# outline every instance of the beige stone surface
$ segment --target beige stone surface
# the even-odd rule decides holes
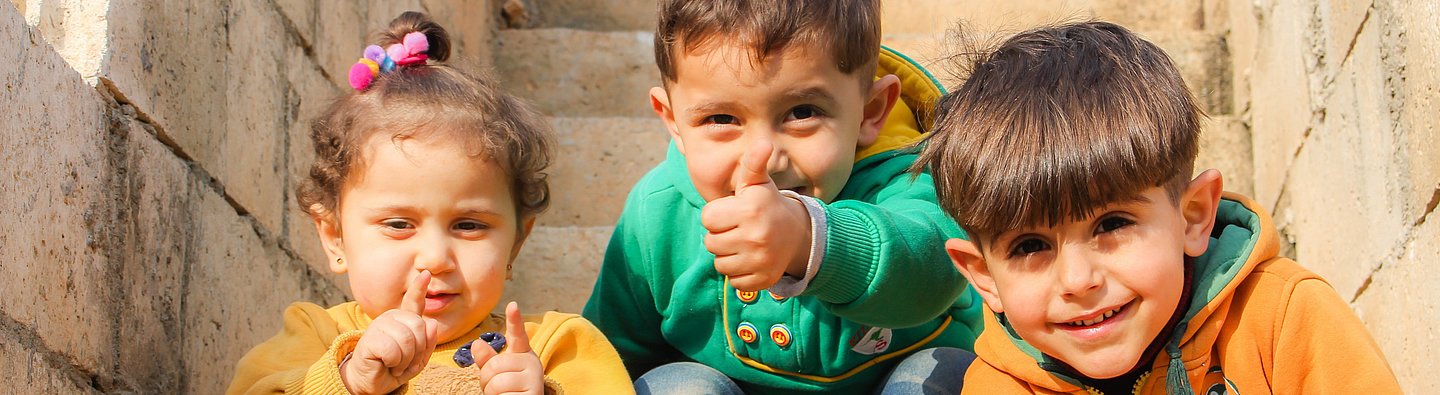
[[[515,299],[526,314],[552,310],[574,313],[580,312],[589,296],[603,260],[603,253],[613,228],[609,226],[587,227],[560,227],[536,226],[513,266],[513,279],[508,282],[500,304],[495,310],[502,312],[506,303]]]
[[[1436,109],[1440,107],[1440,68],[1428,66],[1440,55],[1440,11],[1433,1],[1395,1],[1376,5],[1382,15],[1372,17],[1372,21],[1384,27],[1381,48],[1386,51],[1381,55],[1388,70],[1386,75],[1387,83],[1393,90],[1389,111],[1395,112],[1398,106],[1398,142],[1393,156],[1403,163],[1396,187],[1402,191],[1407,214],[1410,218],[1428,208],[1433,210],[1440,190],[1440,117],[1436,117]]]
[[[1197,173],[1212,168],[1221,171],[1225,190],[1253,196],[1254,187],[1253,164],[1251,157],[1252,150],[1249,129],[1240,121],[1232,116],[1212,116],[1206,121],[1200,137],[1200,150],[1194,167]]]
[[[584,227],[613,225],[619,217],[630,189],[648,171],[663,160],[669,143],[669,135],[664,126],[657,118],[550,118],[557,135],[557,157],[548,172],[552,206],[536,221],[539,226],[577,226]]]
[[[1278,0],[1268,8],[1258,5],[1271,16],[1262,19],[1257,34],[1256,58],[1250,71],[1250,121],[1255,162],[1255,197],[1260,204],[1275,211],[1287,174],[1304,137],[1312,127],[1312,92],[1307,75],[1309,47],[1305,38],[1308,34],[1303,16],[1310,12],[1298,3],[1302,0]]]
[[[8,325],[0,324],[0,369],[12,373],[0,376],[0,387],[11,393],[38,394],[100,394],[101,392],[87,383],[87,379],[81,371],[71,368],[64,368],[71,363],[67,357],[32,348],[35,335],[29,333],[21,334],[12,333]]]
[[[653,61],[652,32],[599,32],[565,29],[534,29],[530,30],[504,30],[497,36],[494,62],[498,76],[507,90],[534,103],[538,110],[549,115],[565,117],[608,116],[641,117],[653,116],[648,99],[648,88],[660,85],[660,77]]]
[[[1440,282],[1440,243],[1434,242],[1440,239],[1440,214],[1431,213],[1428,221],[1414,231],[1406,245],[1405,252],[1396,259],[1388,261],[1375,275],[1365,292],[1355,302],[1354,307],[1373,335],[1404,388],[1411,393],[1424,393],[1428,389],[1440,387],[1440,377],[1430,371],[1431,359],[1440,349],[1440,332],[1436,329],[1440,319],[1440,301],[1433,297],[1433,284]]]
[[[109,1],[85,0],[14,0],[21,12],[32,27],[38,29],[55,50],[78,72],[92,85],[96,85],[102,57],[107,48],[106,32]]]
[[[653,31],[655,27],[657,4],[656,0],[520,0],[531,17],[530,27],[537,28],[560,27],[589,30],[608,31]]]

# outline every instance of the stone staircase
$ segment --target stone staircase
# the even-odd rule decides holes
[[[559,138],[558,154],[551,170],[552,206],[540,219],[519,260],[505,298],[519,300],[526,311],[557,310],[578,313],[589,295],[607,241],[630,187],[650,168],[663,159],[669,137],[648,106],[648,89],[659,84],[659,74],[653,63],[654,0],[534,0],[523,2],[523,12],[511,16],[511,27],[499,30],[494,39],[493,64],[502,83],[513,93],[532,102],[551,121]],[[1224,29],[1204,25],[1205,15],[1219,13],[1199,1],[1133,6],[1122,0],[993,2],[974,0],[884,0],[882,44],[905,53],[930,70],[948,87],[957,83],[945,60],[947,31],[963,18],[973,36],[997,38],[1032,25],[1076,17],[1099,17],[1129,26],[1170,52],[1214,119],[1202,150],[1201,165],[1223,168],[1230,188],[1249,193],[1251,178],[1248,130],[1234,118],[1230,100],[1228,58],[1223,39]]]

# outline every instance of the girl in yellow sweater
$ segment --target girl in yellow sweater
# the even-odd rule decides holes
[[[298,193],[300,205],[312,216],[333,272],[346,274],[356,300],[326,309],[310,303],[295,303],[285,311],[283,331],[250,351],[240,362],[228,393],[498,393],[537,394],[581,390],[605,393],[631,393],[630,379],[613,347],[594,326],[580,316],[552,312],[522,319],[515,303],[508,304],[505,317],[492,315],[515,259],[538,214],[549,202],[544,170],[550,160],[551,136],[537,113],[498,90],[494,82],[439,63],[450,55],[447,33],[424,14],[407,12],[393,21],[348,73],[354,92],[339,98],[311,127],[317,161]]]

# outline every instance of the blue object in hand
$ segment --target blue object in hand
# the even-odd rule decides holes
[[[453,357],[454,361],[462,368],[472,366],[475,362],[471,349],[474,340],[461,346],[455,353]],[[488,332],[480,335],[479,340],[484,341],[497,353],[503,350],[506,344],[506,340],[504,336],[496,332]]]

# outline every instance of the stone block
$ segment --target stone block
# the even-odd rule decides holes
[[[502,30],[497,37],[494,64],[502,85],[508,91],[532,102],[541,112],[551,116],[572,117],[604,116],[650,117],[654,115],[648,104],[648,88],[660,85],[660,75],[653,62],[652,32],[598,32],[564,29],[535,29],[531,30]]]
[[[1435,117],[1435,110],[1440,107],[1440,69],[1426,66],[1440,56],[1440,26],[1434,22],[1440,19],[1440,10],[1433,2],[1417,1],[1376,3],[1377,15],[1372,15],[1365,29],[1382,31],[1381,47],[1384,52],[1378,55],[1383,59],[1386,70],[1386,81],[1393,88],[1389,111],[1399,110],[1397,123],[1399,139],[1396,156],[1404,161],[1400,185],[1408,205],[1407,212],[1412,215],[1435,201],[1435,190],[1440,189],[1440,118]],[[1352,58],[1377,55],[1362,53],[1358,47]]]
[[[1228,33],[1225,37],[1226,48],[1230,54],[1229,61],[1231,62],[1233,114],[1246,114],[1251,107],[1251,76],[1254,72],[1253,67],[1257,52],[1259,22],[1251,1],[1241,0],[1216,0],[1217,3],[1223,3],[1226,14],[1218,17],[1226,18],[1225,23],[1228,27]]]
[[[108,188],[106,111],[101,97],[67,63],[37,31],[30,28],[14,7],[0,5],[0,53],[7,53],[7,67],[0,68],[0,103],[6,103],[6,124],[0,144],[0,208],[8,222],[18,225],[0,234],[0,278],[6,279],[0,289],[0,313],[42,336],[26,348],[63,350],[88,370],[108,373],[114,346],[108,343],[117,329],[111,311],[115,308],[112,278],[107,276],[103,246],[96,233],[111,213],[96,210],[106,204]]]
[[[45,394],[101,394],[102,392],[88,385],[88,378],[75,368],[66,369],[70,363],[65,357],[48,351],[34,349],[33,339],[11,333],[0,324],[0,369],[11,373],[0,377],[0,387],[12,393]]]
[[[1440,387],[1440,377],[1428,369],[1435,353],[1440,352],[1440,336],[1434,328],[1440,327],[1440,302],[1435,298],[1433,285],[1440,281],[1440,267],[1435,264],[1440,261],[1440,233],[1440,215],[1431,212],[1429,220],[1415,229],[1407,244],[1405,252],[1396,259],[1388,262],[1375,273],[1370,283],[1354,302],[1354,306],[1389,362],[1403,389],[1410,393],[1422,393],[1427,389]]]
[[[1166,31],[1175,32],[1204,30],[1206,26],[1204,3],[1202,0],[1189,0],[1138,2],[1123,0],[1097,0],[1093,12],[1099,18],[1117,23],[1136,31]]]
[[[552,310],[574,313],[580,312],[589,296],[603,260],[604,251],[613,228],[609,226],[589,227],[546,227],[536,226],[513,266],[513,280],[509,282],[496,311],[503,312],[504,306],[510,300],[518,301],[523,312],[528,314]]]
[[[658,2],[651,0],[519,0],[525,7],[526,12],[529,16],[530,24],[522,27],[551,28],[565,28],[604,31],[639,31],[654,32]],[[496,0],[496,3],[505,4],[507,0]]]
[[[1213,116],[1207,120],[1200,136],[1200,151],[1195,164],[1196,173],[1212,168],[1221,171],[1225,190],[1253,196],[1254,183],[1251,140],[1250,130],[1240,121],[1230,116]]]
[[[1275,211],[1287,173],[1306,135],[1319,117],[1311,101],[1321,93],[1311,88],[1308,72],[1313,58],[1308,49],[1308,10],[1296,0],[1280,0],[1278,4],[1256,5],[1257,9],[1264,13],[1257,34],[1256,56],[1250,71],[1249,95],[1255,166],[1255,197],[1260,204]]]
[[[1290,171],[1290,178],[1285,187],[1292,213],[1286,230],[1295,238],[1296,259],[1327,278],[1343,296],[1353,297],[1371,271],[1380,263],[1380,258],[1391,255],[1403,241],[1404,229],[1413,223],[1414,215],[1407,215],[1405,198],[1397,186],[1402,162],[1395,153],[1398,141],[1386,110],[1389,95],[1385,86],[1384,73],[1377,65],[1365,65],[1355,57],[1354,69],[1341,73],[1332,86],[1331,95],[1325,99],[1326,117],[1310,135]],[[1378,50],[1378,33],[1365,33],[1356,52]]]
[[[163,1],[112,3],[110,32],[112,51],[102,77],[119,101],[132,103],[149,123],[157,126],[162,138],[222,183],[228,196],[273,232],[280,232],[283,219],[284,149],[282,115],[286,91],[280,80],[285,68],[290,66],[284,49],[297,43],[286,34],[280,14],[264,3],[238,2],[229,7],[193,7]]]
[[[1320,37],[1324,40],[1323,55],[1319,57],[1327,77],[1332,77],[1350,54],[1363,23],[1369,17],[1372,0],[1332,0],[1328,1],[1317,1],[1318,13],[1322,19],[1321,24],[1324,34]],[[1370,29],[1377,29],[1376,24],[1369,24]]]
[[[465,0],[422,0],[422,8],[446,28],[451,37],[451,58],[448,63],[467,69],[487,69],[492,68],[494,35],[498,25],[494,4],[496,0],[477,1]]]
[[[670,136],[660,120],[652,118],[550,118],[557,135],[556,155],[548,172],[552,200],[549,208],[536,222],[541,226],[577,226],[584,227],[613,225],[620,215],[629,191],[644,174],[664,159]]]

